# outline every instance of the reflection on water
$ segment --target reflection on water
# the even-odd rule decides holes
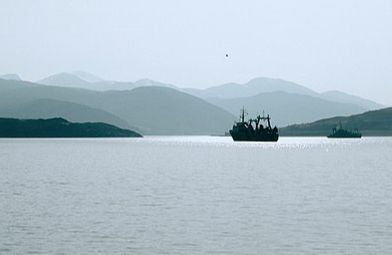
[[[0,139],[0,254],[23,254],[27,253],[48,254],[58,253],[77,254],[250,254],[392,254],[392,189],[390,184],[392,179],[392,138],[368,138],[349,140],[333,140],[325,138],[282,138],[276,143],[232,142],[230,137],[150,137],[136,139]]]

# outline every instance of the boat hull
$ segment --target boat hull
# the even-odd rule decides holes
[[[241,141],[260,142],[277,142],[279,138],[279,135],[277,134],[255,134],[234,132],[231,130],[230,129],[230,134],[233,140],[236,141]]]
[[[342,138],[353,139],[357,138],[358,139],[362,137],[361,135],[355,136],[336,136],[330,135],[326,137],[334,139],[333,138],[341,139]]]

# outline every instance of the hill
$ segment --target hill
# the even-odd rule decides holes
[[[0,96],[17,102],[22,101],[31,101],[41,99],[47,99],[78,104],[101,110],[114,115],[125,121],[132,127],[137,127],[143,134],[160,135],[171,135],[220,134],[229,128],[235,119],[233,115],[216,106],[209,103],[201,99],[170,88],[160,87],[141,87],[128,91],[93,91],[81,89],[50,86],[26,86],[20,86],[16,88],[12,85],[3,90]],[[2,88],[0,80],[0,90]]]
[[[361,114],[344,117],[336,117],[325,119],[319,120],[315,122],[305,124],[291,125],[280,129],[279,131],[281,135],[304,136],[325,136],[329,134],[334,127],[341,123],[345,129],[358,129],[363,135],[368,136],[392,136],[392,108],[385,108],[380,110],[370,111]]]
[[[30,119],[24,120],[8,118],[0,118],[0,137],[73,137],[141,137],[141,135],[133,131],[119,128],[105,123],[75,123],[69,122],[63,118],[43,119],[34,120]]]
[[[129,91],[109,91],[104,93],[104,98],[102,108],[110,112],[114,112],[120,117],[126,120],[132,121],[132,124],[138,127],[148,134],[171,134],[183,135],[190,134],[194,135],[199,134],[218,134],[222,133],[230,127],[235,119],[234,116],[218,107],[198,98],[173,89],[162,87],[140,87]]]
[[[0,94],[0,116],[10,118],[22,118],[43,119],[59,117],[59,116],[73,122],[102,122],[111,124],[123,128],[131,128],[128,123],[115,115],[102,110],[90,107],[80,104],[49,99],[42,99],[28,100],[20,99],[16,100],[5,98]],[[132,129],[139,131],[138,129],[133,127]]]
[[[300,123],[309,122],[324,118],[340,115],[349,115],[363,112],[368,110],[357,105],[333,102],[316,97],[307,95],[302,95],[283,92],[271,92],[267,93],[262,93],[255,96],[239,98],[225,99],[209,99],[210,102],[215,104],[237,116],[239,115],[239,111],[243,106],[247,110],[250,116],[254,116],[258,113],[262,113],[263,110],[271,116],[274,125],[281,126],[285,126],[294,123]]]

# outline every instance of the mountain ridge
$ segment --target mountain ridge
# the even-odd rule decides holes
[[[54,86],[74,88],[79,88],[98,91],[119,90],[131,90],[138,87],[151,86],[155,86],[175,88],[174,85],[156,81],[146,78],[138,80],[134,82],[126,81],[119,81],[105,80],[93,74],[82,71],[76,71],[72,72],[65,72],[54,74],[39,80],[36,83],[49,86]]]
[[[276,92],[280,91],[290,93],[301,95],[307,95],[320,98],[321,99],[339,103],[346,103],[355,104],[368,110],[377,109],[384,107],[383,105],[373,101],[339,91],[330,91],[319,93],[297,83],[280,79],[261,77],[260,77],[249,80],[248,82],[242,84],[236,83],[228,83],[204,89],[185,88],[184,91],[193,95],[200,97],[209,101],[212,99],[225,99],[242,98],[255,96],[261,93]]]
[[[306,87],[293,82],[275,78],[257,77],[252,79],[245,83],[228,83],[203,89],[185,88],[184,90],[198,95],[205,98],[211,97],[218,98],[232,98],[253,96],[261,93],[278,91],[282,91],[292,93],[302,94],[309,95],[316,95],[316,92]]]
[[[284,92],[317,97],[334,102],[355,104],[362,107],[367,110],[380,109],[383,105],[370,100],[339,91],[328,91],[319,93],[300,84],[282,79],[277,78],[259,77],[254,78],[245,83],[227,83],[203,89],[191,88],[181,88],[174,85],[145,78],[132,82],[128,82],[104,80],[93,74],[81,71],[76,71],[68,73],[61,73],[49,76],[38,82],[46,85],[57,86],[82,88],[92,90],[102,91],[113,90],[131,90],[137,87],[146,86],[158,86],[174,88],[197,97],[211,101],[210,98],[215,98],[228,99],[242,97],[250,97],[262,93],[282,91]]]

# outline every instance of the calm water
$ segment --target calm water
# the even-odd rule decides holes
[[[282,138],[277,144],[235,143],[225,137],[149,137],[141,139],[0,139],[0,254],[173,254],[392,254],[392,138],[366,138],[359,140],[329,140],[325,138]]]

